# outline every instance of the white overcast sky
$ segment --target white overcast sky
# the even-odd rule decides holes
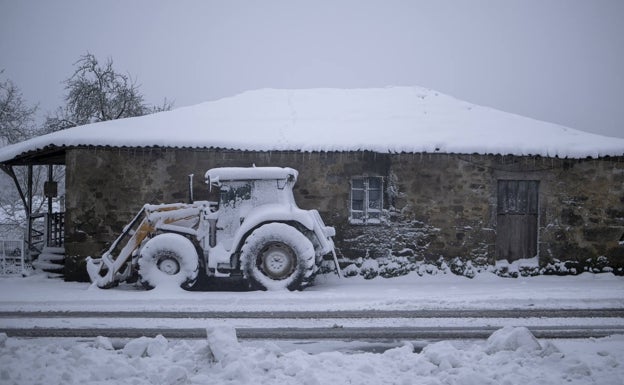
[[[42,115],[61,105],[64,92],[62,81],[72,74],[74,61],[87,52],[93,53],[102,61],[112,57],[117,70],[128,73],[136,79],[148,102],[158,104],[167,96],[178,107],[217,99],[258,88],[306,88],[325,87],[348,88],[420,85],[475,103],[600,134],[624,137],[624,0],[441,0],[419,1],[316,0],[312,1],[282,0],[165,1],[151,0],[0,0],[0,68],[22,91],[26,100],[39,104]]]

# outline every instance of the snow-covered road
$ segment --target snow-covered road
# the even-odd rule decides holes
[[[510,309],[583,309],[624,308],[624,277],[618,277],[611,274],[583,274],[579,276],[542,276],[512,279],[499,277],[489,273],[479,274],[473,279],[452,275],[419,276],[413,273],[406,276],[391,279],[377,278],[367,281],[359,277],[340,279],[333,275],[322,275],[316,278],[315,285],[301,292],[274,291],[233,292],[229,291],[187,292],[177,288],[163,288],[147,291],[130,286],[122,286],[107,290],[92,288],[89,284],[46,279],[39,276],[24,278],[0,278],[0,311],[160,311],[164,312],[205,311],[234,312],[239,311],[322,311],[375,310],[432,310],[453,309],[457,310]]]
[[[4,330],[19,328],[100,328],[193,329],[228,325],[237,328],[373,328],[484,327],[522,326],[531,327],[624,327],[624,278],[608,274],[587,274],[563,277],[545,276],[513,279],[501,278],[485,272],[473,279],[452,275],[420,276],[413,274],[399,278],[366,280],[359,278],[340,279],[334,275],[319,275],[315,286],[301,292],[276,291],[234,292],[228,291],[188,292],[176,287],[160,287],[149,292],[130,285],[107,290],[99,289],[88,284],[48,279],[39,276],[0,279],[0,328]],[[611,309],[610,313],[601,309]]]
[[[158,334],[181,338],[204,338],[203,330],[209,327],[231,326],[237,329],[238,335],[247,338],[341,338],[345,339],[360,338],[475,338],[487,337],[493,330],[506,326],[524,326],[530,328],[534,335],[561,338],[599,337],[624,333],[624,309],[516,309],[469,311],[462,310],[382,311],[341,311],[323,312],[315,311],[301,312],[131,312],[0,312],[0,330],[11,336],[49,337],[56,336],[95,336],[99,335],[125,337],[141,335],[154,336]]]

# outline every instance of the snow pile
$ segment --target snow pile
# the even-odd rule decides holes
[[[132,340],[125,345],[122,351],[124,354],[131,358],[138,357],[147,357],[145,356],[153,357],[161,355],[167,349],[168,341],[161,335],[159,335],[155,338],[142,337]],[[104,347],[109,350],[107,346]]]
[[[510,263],[505,260],[498,260],[493,266],[486,258],[479,258],[472,260],[456,257],[446,261],[442,256],[436,260],[422,260],[418,257],[406,257],[391,255],[387,257],[350,259],[342,258],[338,261],[345,265],[342,269],[342,275],[347,278],[361,276],[367,279],[373,279],[377,277],[392,278],[413,274],[420,276],[452,274],[469,278],[474,278],[481,274],[493,273],[501,277],[513,278],[543,275],[577,275],[585,272],[596,273],[612,273],[619,276],[624,275],[624,267],[611,267],[607,258],[603,256],[579,261],[560,261],[555,259],[544,267],[539,266],[537,257],[517,260]],[[324,261],[321,270],[323,274],[334,274],[333,262]]]
[[[146,147],[151,146],[206,148],[212,147],[219,148],[266,151],[286,150],[317,151],[344,151],[367,150],[383,153],[420,152],[436,153],[537,155],[577,158],[608,156],[620,156],[624,154],[624,139],[600,136],[468,103],[429,89],[418,87],[390,87],[374,89],[313,89],[301,90],[267,89],[246,92],[236,96],[161,113],[141,117],[97,123],[64,130],[0,149],[0,161],[6,161],[23,153],[51,146],[71,146],[86,145]]]
[[[213,359],[220,362],[224,362],[234,360],[242,351],[236,336],[236,330],[230,326],[220,326],[218,327],[207,328],[207,333],[208,347]]]
[[[519,327],[515,328],[511,327],[506,327],[495,332],[488,338],[485,350],[486,353],[490,354],[503,351],[516,351],[520,349],[531,351],[541,350],[542,348],[538,341],[526,327]]]
[[[121,350],[111,350],[112,343],[101,336],[95,342],[66,339],[15,339],[0,335],[0,382],[7,383],[83,384],[88,383],[111,384],[127,383],[136,384],[347,384],[411,384],[415,382],[426,384],[561,384],[620,384],[624,373],[624,335],[595,340],[557,340],[558,349],[549,341],[538,341],[525,328],[505,328],[494,333],[487,342],[445,341],[428,345],[419,354],[409,342],[383,353],[346,353],[333,351],[310,354],[301,350],[287,351],[272,342],[260,342],[253,345],[237,342],[232,329],[211,329],[207,341],[168,340],[161,336],[154,338],[144,337],[127,342]]]

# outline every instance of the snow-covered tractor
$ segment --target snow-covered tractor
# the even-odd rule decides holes
[[[253,288],[298,290],[310,285],[324,257],[332,253],[337,270],[338,266],[332,238],[336,233],[333,227],[325,226],[317,210],[303,210],[297,207],[292,190],[299,172],[291,168],[269,167],[227,167],[210,169],[205,174],[207,184],[219,189],[219,200],[157,205],[145,205],[100,258],[87,258],[87,270],[92,282],[100,288],[110,288],[123,281],[131,282],[136,279],[148,288],[164,285],[177,285],[187,289],[192,287],[201,275],[216,277],[243,276]]]

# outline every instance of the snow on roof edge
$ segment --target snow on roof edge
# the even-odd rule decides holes
[[[438,155],[442,154],[451,155],[471,155],[494,156],[506,156],[547,158],[560,159],[599,159],[624,157],[624,153],[620,154],[600,153],[590,154],[583,156],[567,156],[535,154],[532,153],[520,154],[497,152],[475,152],[431,151],[381,151],[366,149],[348,149],[344,150],[332,149],[323,149],[319,150],[309,149],[248,149],[229,147],[201,146],[176,146],[154,145],[140,145],[136,146],[126,145],[103,145],[82,144],[78,145],[49,145],[43,148],[39,148],[21,153],[11,158],[4,159],[2,151],[5,148],[0,148],[0,163],[9,163],[13,160],[28,156],[47,149],[65,149],[88,148],[121,149],[178,149],[228,151],[245,151],[265,153],[276,152],[322,153],[329,153],[368,152],[372,153],[393,155],[410,154]]]

